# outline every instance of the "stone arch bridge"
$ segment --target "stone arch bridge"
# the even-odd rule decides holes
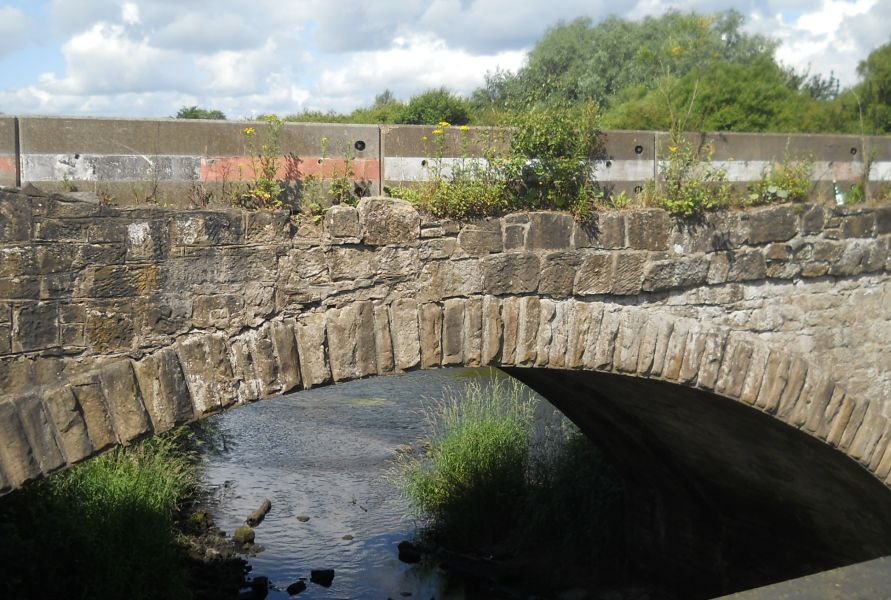
[[[741,212],[710,213],[697,223],[678,223],[658,209],[603,213],[584,225],[561,213],[538,212],[463,223],[423,218],[405,201],[365,198],[357,207],[333,206],[319,223],[294,224],[287,212],[174,211],[152,206],[116,208],[65,195],[40,196],[9,189],[0,193],[0,490],[5,492],[106,450],[240,404],[302,388],[422,368],[495,365],[534,387],[587,431],[623,473],[634,527],[629,527],[629,555],[652,558],[662,576],[676,579],[681,563],[711,569],[710,591],[726,590],[735,576],[725,566],[745,565],[749,584],[770,580],[781,570],[807,571],[890,553],[891,543],[891,207],[850,209],[784,205]]]

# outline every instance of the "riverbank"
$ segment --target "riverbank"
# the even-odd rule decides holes
[[[147,600],[162,598],[173,600],[194,600],[235,598],[244,579],[244,561],[223,550],[225,540],[198,506],[202,496],[200,447],[206,443],[206,429],[182,428],[138,444],[116,450],[14,492],[0,500],[0,597],[22,600],[50,598],[60,599]]]

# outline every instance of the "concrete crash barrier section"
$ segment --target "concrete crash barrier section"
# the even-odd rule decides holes
[[[13,186],[17,185],[18,179],[18,164],[16,130],[16,121],[15,117],[10,117],[0,116],[0,186]]]
[[[724,170],[728,181],[740,187],[758,181],[773,168],[785,161],[812,161],[813,168],[811,175],[816,195],[831,199],[834,192],[833,182],[837,182],[843,193],[850,192],[852,187],[866,181],[873,186],[891,181],[891,140],[885,137],[812,134],[687,133],[684,138],[698,152],[700,158],[709,162],[711,168]],[[660,131],[656,136],[658,168],[670,159],[672,152],[670,134]],[[867,163],[870,168],[867,178],[865,172]]]
[[[49,191],[88,191],[110,198],[114,203],[125,205],[150,202],[175,206],[186,206],[201,185],[206,191],[228,189],[230,193],[254,179],[259,163],[250,156],[270,140],[268,124],[260,122],[181,120],[143,120],[39,117],[20,117],[21,181]],[[379,193],[380,165],[379,130],[377,126],[287,123],[283,127],[278,141],[281,151],[278,161],[277,178],[290,184],[302,181],[309,175],[329,179],[352,170],[352,177],[365,195]],[[246,129],[254,131],[250,137]]]

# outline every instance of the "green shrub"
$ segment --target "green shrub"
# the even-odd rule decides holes
[[[190,501],[197,485],[197,460],[193,449],[196,441],[189,429],[181,429],[137,445],[115,450],[20,490],[0,500],[0,596],[12,598],[64,598],[142,600],[157,598],[190,598],[187,575],[180,568],[175,520],[183,503]]]
[[[467,124],[470,120],[470,109],[468,101],[450,92],[447,88],[432,89],[412,97],[399,114],[394,115],[398,123],[409,124],[422,124],[433,125],[444,121],[454,125]]]
[[[431,430],[429,461],[413,460],[404,465],[402,481],[404,491],[420,513],[428,519],[433,535],[459,548],[469,548],[498,539],[515,523],[522,509],[526,492],[527,442],[532,416],[531,404],[524,400],[520,384],[493,381],[491,387],[483,388],[478,381],[469,383],[462,394],[448,394],[429,417]]]

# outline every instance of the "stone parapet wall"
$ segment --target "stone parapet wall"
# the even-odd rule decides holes
[[[710,390],[754,406],[841,448],[885,481],[891,469],[891,432],[886,421],[891,400],[889,340],[891,335],[891,208],[827,209],[817,206],[779,206],[741,212],[710,213],[698,224],[676,222],[660,209],[602,213],[586,224],[560,213],[534,212],[464,223],[426,219],[404,201],[367,197],[357,207],[333,206],[320,222],[293,222],[288,213],[227,210],[178,211],[149,206],[114,208],[71,196],[34,196],[10,190],[0,193],[0,486],[4,490],[114,446],[239,404],[301,388],[418,368],[482,365],[601,370],[657,378]]]

